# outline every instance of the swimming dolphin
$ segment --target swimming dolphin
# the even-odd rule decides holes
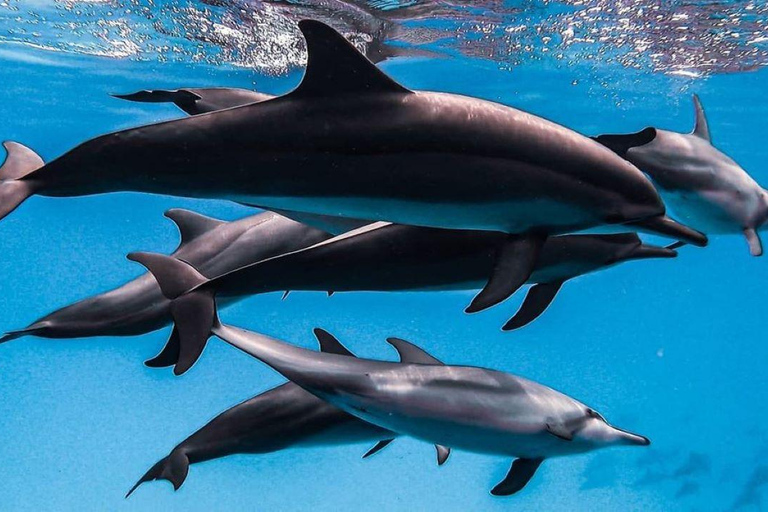
[[[181,235],[181,241],[173,256],[191,262],[205,275],[214,277],[259,260],[313,245],[333,235],[293,221],[271,212],[263,213],[232,222],[224,222],[182,209],[172,209],[165,213],[177,226]],[[154,277],[147,273],[113,290],[80,301],[44,316],[24,329],[8,333],[0,339],[0,343],[28,335],[50,338],[67,338],[97,336],[125,336],[142,334],[164,327],[171,322],[171,301],[163,296]],[[167,352],[146,363],[152,367],[176,363],[176,355]],[[231,303],[225,300],[223,306]]]
[[[140,102],[158,103],[173,102],[178,108],[191,115],[195,115],[264,101],[275,98],[274,96],[246,89],[232,88],[181,88],[174,90],[144,90],[128,94],[113,94],[114,97],[131,101]]]
[[[317,21],[302,21],[299,25],[307,43],[309,57],[304,79],[293,92],[275,99],[113,133],[92,139],[45,165],[31,150],[15,143],[6,143],[9,155],[0,172],[0,219],[31,195],[74,196],[125,190],[196,197],[229,199],[264,208],[445,228],[500,231],[511,234],[499,254],[492,278],[472,304],[477,311],[504,300],[528,278],[546,236],[607,225],[624,224],[705,246],[706,237],[665,217],[665,207],[649,180],[635,167],[601,145],[569,129],[524,112],[487,101],[451,94],[410,91],[384,74],[333,29]]]
[[[747,240],[751,254],[756,257],[762,255],[763,249],[757,230],[763,228],[768,217],[768,192],[763,188],[736,162],[712,145],[709,127],[704,111],[698,96],[694,95],[695,123],[693,131],[687,134],[652,128],[647,128],[635,134],[619,135],[600,135],[595,139],[618,153],[650,176],[673,211],[693,227],[709,234],[743,233]]]
[[[273,452],[296,446],[316,446],[345,444],[369,441],[377,443],[362,457],[373,455],[393,441],[398,434],[361,420],[316,397],[295,384],[289,382],[252,398],[225,411],[175,447],[168,455],[156,463],[127,493],[127,498],[143,483],[154,480],[169,480],[177,491],[187,477],[189,465],[236,454],[257,454]],[[440,364],[437,360],[419,348],[402,340],[397,340],[392,343],[398,350],[401,362]],[[315,332],[323,352],[355,357],[329,333],[317,328]],[[438,465],[446,461],[450,451],[442,446],[436,446]]]
[[[178,375],[191,367],[202,352],[214,321],[211,303],[217,298],[230,300],[259,293],[298,290],[337,292],[350,291],[401,291],[474,290],[482,287],[493,270],[496,253],[506,240],[503,233],[465,230],[449,230],[383,223],[375,223],[324,241],[310,247],[257,262],[209,280],[178,258],[148,253],[132,253],[128,257],[145,265],[157,276],[162,288],[167,273],[183,276],[186,289],[165,292],[174,302],[173,313],[177,328],[167,350],[180,355],[175,370]],[[528,281],[533,284],[520,310],[502,328],[508,330],[523,327],[544,312],[566,280],[625,261],[657,257],[675,257],[676,251],[644,244],[635,233],[611,235],[565,235],[547,238]],[[197,331],[180,324],[193,317]]]
[[[581,453],[613,445],[649,445],[647,438],[609,425],[601,415],[580,402],[548,387],[511,374],[482,368],[424,363],[409,364],[385,362],[310,351],[255,333],[217,323],[212,331],[218,337],[269,365],[291,381],[320,398],[359,418],[394,432],[444,446],[475,452],[516,457],[508,474],[490,493],[499,496],[509,495],[522,490],[544,459]]]

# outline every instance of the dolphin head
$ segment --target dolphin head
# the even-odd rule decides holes
[[[650,440],[643,436],[620,429],[609,424],[604,417],[592,409],[586,408],[583,422],[580,428],[575,431],[573,435],[573,441],[589,445],[592,449],[596,448],[621,445],[642,446],[646,446],[650,445]]]

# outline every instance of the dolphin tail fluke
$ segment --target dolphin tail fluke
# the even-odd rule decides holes
[[[703,247],[707,245],[708,240],[706,235],[689,227],[679,223],[665,215],[627,223],[626,225],[634,227],[642,231],[654,234],[672,238],[689,243],[696,246]]]
[[[6,332],[0,339],[0,344],[4,343],[23,337],[31,335],[35,335],[44,329],[41,327],[37,327],[31,326],[24,329]]]
[[[629,134],[608,134],[591,137],[592,139],[606,147],[623,158],[625,158],[629,149],[647,144],[653,141],[657,134],[656,129],[649,127],[638,132]]]
[[[125,497],[127,498],[143,483],[156,480],[166,480],[172,483],[174,490],[178,490],[185,480],[188,474],[189,466],[189,461],[187,456],[181,450],[174,450],[170,455],[162,459],[155,464],[147,472],[128,492]]]
[[[169,256],[150,253],[130,253],[128,258],[145,266],[155,277],[164,295],[172,301],[170,309],[175,325],[172,338],[178,337],[178,359],[175,364],[174,373],[180,376],[193,366],[202,353],[213,328],[217,321],[214,293],[202,286],[208,280],[193,267],[187,263]],[[175,348],[176,340],[170,339],[168,346]]]
[[[32,182],[23,180],[25,176],[44,166],[44,162],[35,152],[23,145],[12,141],[7,141],[2,144],[7,152],[6,160],[0,168],[0,219],[8,215],[14,210],[26,199],[34,193]]]

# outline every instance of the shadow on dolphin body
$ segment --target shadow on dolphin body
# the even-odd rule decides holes
[[[760,256],[764,252],[758,230],[763,229],[768,219],[768,192],[763,188],[735,161],[712,145],[708,121],[698,96],[693,95],[695,122],[692,133],[681,133],[650,127],[634,134],[616,135],[600,135],[594,139],[628,160],[651,177],[665,201],[676,215],[691,226],[708,234],[744,234],[752,256]]]
[[[143,264],[155,275],[165,296],[173,300],[171,312],[175,322],[175,328],[164,352],[178,356],[174,372],[179,375],[190,368],[202,354],[214,321],[214,300],[230,300],[261,293],[292,290],[337,292],[358,291],[406,291],[475,290],[481,287],[493,270],[497,252],[505,239],[505,234],[477,231],[448,230],[382,223],[376,223],[338,236],[309,247],[246,266],[213,279],[208,279],[182,259],[150,253],[131,253],[128,258]],[[677,254],[673,249],[644,245],[636,234],[627,233],[614,235],[567,235],[551,237],[544,244],[529,281],[532,285],[520,309],[504,326],[503,330],[513,330],[524,326],[544,312],[567,280],[626,261],[650,258],[672,258]]]
[[[152,466],[127,493],[128,498],[141,484],[154,480],[168,480],[177,491],[187,477],[189,465],[236,454],[260,454],[278,451],[291,447],[329,446],[369,441],[377,443],[362,457],[369,457],[390,444],[398,434],[361,420],[318,398],[295,384],[289,382],[256,396],[225,411],[180,443],[165,457]],[[439,364],[439,361],[418,347],[402,340],[392,341],[403,363],[422,363]],[[327,332],[315,330],[322,352],[356,357]],[[445,463],[450,453],[448,448],[436,445],[438,466]]]
[[[227,199],[265,208],[440,228],[497,231],[509,234],[500,250],[490,279],[469,307],[476,312],[502,301],[529,278],[547,236],[603,226],[624,225],[705,246],[707,237],[666,217],[664,204],[649,180],[636,167],[603,146],[567,128],[513,108],[455,94],[410,91],[380,71],[337,32],[322,23],[307,20],[298,23],[308,46],[308,65],[299,87],[283,97],[107,134],[88,141],[45,165],[30,149],[10,142],[8,159],[0,171],[0,218],[8,214],[30,195],[75,196],[128,190],[191,197]]]

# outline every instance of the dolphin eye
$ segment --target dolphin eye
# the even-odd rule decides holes
[[[606,421],[602,415],[590,408],[589,407],[586,411],[586,415],[589,417],[597,419],[604,422]]]

